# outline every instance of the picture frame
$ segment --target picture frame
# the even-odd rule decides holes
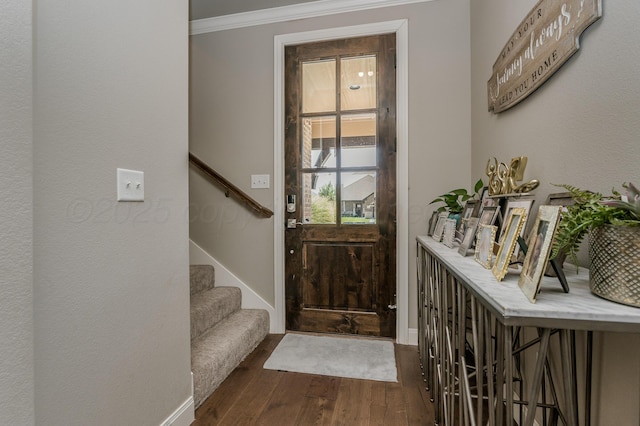
[[[456,226],[456,220],[448,218],[444,220],[444,225],[442,241],[444,245],[452,249],[454,245]]]
[[[525,208],[517,207],[512,209],[505,227],[505,232],[500,241],[500,247],[496,256],[496,260],[493,265],[492,272],[499,282],[504,278],[507,273],[512,256],[514,254],[518,238],[521,234],[521,231],[526,221],[527,214]]]
[[[576,203],[572,196],[570,192],[560,192],[558,193],[552,193],[548,195],[545,205],[562,206],[562,212],[567,212],[567,207]],[[557,254],[556,259],[559,265],[562,265],[566,259],[566,251],[562,251]],[[545,272],[545,275],[553,277],[556,277],[557,275],[554,269],[549,264]]]
[[[455,241],[459,243],[462,239],[464,235],[464,231],[466,228],[468,219],[462,218],[461,218],[458,225],[455,230]]]
[[[463,209],[459,222],[455,231],[455,237],[458,242],[463,238],[466,220],[475,215],[473,214],[477,212],[479,204],[478,200],[467,200]]]
[[[437,222],[439,214],[437,210],[432,212],[431,218],[429,219],[428,226],[427,234],[428,236],[432,236],[436,227]]]
[[[534,199],[517,199],[515,200],[511,199],[507,201],[503,218],[504,220],[501,227],[498,240],[501,241],[504,235],[511,211],[515,208],[522,208],[525,210],[525,214],[528,216],[534,202]],[[525,227],[523,227],[521,231],[521,236],[524,236]]]
[[[474,255],[474,260],[487,269],[491,269],[491,264],[493,256],[493,247],[497,230],[497,227],[493,225],[478,225],[477,237]]]
[[[473,216],[473,214],[476,210],[476,206],[478,205],[478,200],[466,200],[465,205],[461,214],[461,218],[466,219]]]
[[[459,246],[458,253],[463,256],[467,256],[474,247],[475,239],[479,222],[479,218],[474,218],[472,217],[468,219],[465,226],[465,230]]]
[[[531,303],[535,303],[537,295],[539,291],[542,278],[548,262],[552,243],[560,217],[563,206],[550,206],[544,205],[539,208],[528,242],[528,248],[523,265],[518,284],[521,290]]]
[[[479,216],[479,223],[486,225],[494,225],[498,216],[499,212],[498,206],[488,206],[483,208]]]
[[[509,219],[511,212],[514,208],[524,208],[527,219],[528,218],[535,199],[529,199],[518,199],[514,200],[512,199],[508,200],[505,208],[505,212],[502,223],[499,233],[498,241],[502,241]],[[519,237],[525,238],[526,224],[526,219],[524,223],[520,229]],[[513,254],[517,258],[519,251],[519,246],[516,246]]]
[[[448,215],[446,212],[441,212],[438,216],[435,228],[432,237],[434,240],[440,242],[442,239],[444,228],[444,223]]]
[[[559,193],[553,193],[548,195],[545,205],[560,206],[566,207],[575,204],[575,200],[572,197],[570,192],[563,192]]]
[[[490,207],[499,206],[499,200],[495,198],[491,198],[489,195],[488,187],[485,186],[480,197],[480,204],[482,208],[486,207]]]

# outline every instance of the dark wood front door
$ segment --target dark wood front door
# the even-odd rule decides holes
[[[356,334],[395,337],[396,240],[396,159],[395,34],[287,46],[285,54],[285,199],[288,203],[285,215],[285,271],[286,325],[288,330]]]

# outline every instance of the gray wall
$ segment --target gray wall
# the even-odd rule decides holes
[[[472,2],[472,130],[473,176],[483,176],[487,159],[493,155],[504,161],[523,154],[529,157],[526,173],[526,178],[539,178],[542,183],[536,191],[538,201],[543,203],[548,193],[564,191],[551,183],[567,183],[594,190],[609,193],[612,187],[620,188],[621,183],[630,180],[640,182],[638,167],[640,160],[638,137],[640,133],[640,87],[637,70],[640,65],[640,33],[635,26],[640,16],[640,6],[636,0],[603,1],[604,17],[583,33],[580,50],[542,87],[519,105],[498,115],[487,112],[486,82],[491,75],[493,62],[516,27],[535,4],[536,0],[488,0],[480,5]]]
[[[32,197],[33,193],[32,172],[32,101],[33,89],[31,76],[33,68],[32,53],[32,3],[18,0],[7,0],[0,5],[0,117],[0,290],[0,425],[33,425],[34,421],[33,305]]]
[[[539,178],[542,183],[536,191],[536,205],[543,203],[549,193],[563,191],[550,183],[567,183],[605,193],[627,181],[640,182],[640,145],[638,139],[640,132],[640,81],[637,70],[640,66],[640,32],[636,26],[640,16],[640,6],[637,0],[603,1],[604,17],[583,34],[580,51],[571,59],[540,89],[516,107],[498,115],[487,112],[486,84],[497,56],[517,26],[538,1],[534,0],[489,0],[471,3],[472,159],[472,177],[483,176],[487,158],[495,156],[503,162],[521,154],[529,157],[525,178]],[[606,363],[607,368],[597,368],[595,388],[599,396],[591,424],[637,425],[640,420],[638,405],[640,398],[640,363],[637,356],[640,345],[638,335],[612,334],[596,335],[596,355]]]
[[[35,13],[34,182],[34,213],[35,423],[45,425],[159,425],[191,396],[190,370],[187,194],[188,80],[188,3],[183,1],[66,1],[46,0],[34,2]],[[145,203],[116,203],[116,167],[145,171]]]
[[[428,202],[439,194],[455,187],[470,185],[470,120],[469,5],[467,0],[450,0],[416,4],[204,34],[191,37],[190,78],[190,149],[224,176],[267,207],[273,209],[273,190],[250,190],[250,175],[267,173],[274,177],[273,150],[273,41],[275,35],[409,18],[409,204],[399,208],[409,216],[409,258],[403,266],[409,270],[410,327],[416,328],[415,236],[425,234],[429,211]],[[273,262],[273,219],[257,219],[192,171],[190,177],[191,238],[270,303],[274,302]],[[275,218],[277,224],[285,219]]]

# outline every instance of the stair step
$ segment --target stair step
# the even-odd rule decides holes
[[[213,266],[209,265],[190,265],[190,294],[193,295],[206,290],[213,288],[215,283],[215,270]]]
[[[243,359],[253,351],[269,332],[269,317],[267,311],[259,309],[242,309],[232,314],[218,323],[193,341],[191,347],[191,363],[194,376],[194,400],[197,409],[238,365]]]
[[[199,292],[191,297],[191,306],[190,310],[191,316],[191,339],[193,340],[221,321],[241,308],[241,290],[235,287],[216,287]]]

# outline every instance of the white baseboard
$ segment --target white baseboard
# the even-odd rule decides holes
[[[416,346],[418,345],[418,330],[415,328],[410,328],[408,329],[407,338],[407,345],[411,345]]]
[[[194,242],[190,240],[189,252],[190,256],[190,264],[212,265],[215,269],[215,275],[216,285],[236,287],[240,289],[242,294],[242,309],[263,309],[268,311],[270,320],[270,333],[277,333],[282,327],[276,325],[276,315],[275,308],[272,306],[256,293],[246,284]]]
[[[164,421],[161,424],[161,426],[188,426],[192,424],[195,419],[194,412],[195,414],[195,407],[194,403],[193,396],[191,396]]]

